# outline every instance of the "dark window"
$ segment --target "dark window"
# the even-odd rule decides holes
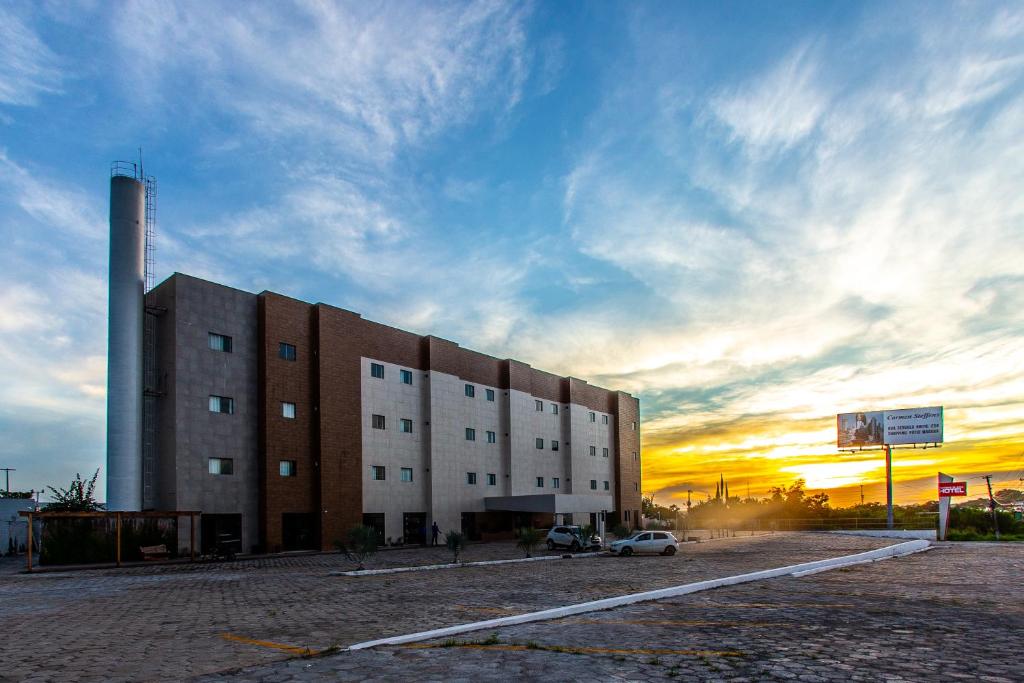
[[[602,456],[607,458],[608,456],[609,458],[609,449],[607,448],[603,448],[602,451]]]
[[[553,415],[554,414],[558,414],[559,412],[559,407],[556,403],[551,405]]]
[[[603,487],[605,491],[609,490],[610,486],[609,485],[609,481],[604,481],[603,483]]]
[[[283,342],[279,342],[279,358],[288,361],[296,361],[297,357],[297,351],[295,346],[291,344]]]
[[[559,449],[559,441],[556,440],[552,440],[552,451],[558,451]]]
[[[386,473],[385,466],[379,466],[375,465],[371,467],[371,479],[379,481],[384,481],[386,477]]]
[[[466,440],[471,441],[475,441],[475,428],[465,428],[465,436]]]
[[[234,410],[234,403],[233,398],[211,395],[209,398],[209,411],[217,413],[233,414]]]
[[[384,365],[376,363],[371,363],[371,376],[375,378],[384,379]]]
[[[487,484],[490,486],[495,486],[496,484],[496,474],[492,473],[488,473],[487,476]]]
[[[279,475],[285,477],[293,477],[297,475],[297,462],[293,460],[283,460],[279,462]]]
[[[400,379],[403,384],[412,385],[413,383],[413,375],[412,371],[403,369],[400,372]]]
[[[492,431],[487,431],[486,436],[487,434],[487,443],[496,443],[496,432]]]
[[[553,478],[552,479],[552,487],[556,489],[560,488],[560,478],[556,477],[555,477]]]
[[[400,419],[400,432],[407,433],[412,433],[413,429],[413,424],[411,419]]]
[[[535,410],[539,412],[543,412],[544,408],[543,405],[543,401],[539,400],[535,400]]]
[[[472,485],[476,485],[477,481],[477,474],[474,472],[467,472],[467,484]]]
[[[536,438],[536,448],[539,449],[544,449],[544,439],[542,438]]]
[[[210,331],[208,338],[209,348],[216,351],[231,353],[233,348],[232,345],[232,337],[211,332]]]
[[[653,534],[653,539],[656,540],[668,540],[668,535],[664,533],[661,533],[657,532]]]
[[[536,486],[542,488],[544,485],[544,478],[542,477],[536,477]]]
[[[590,480],[590,489],[595,490],[597,489],[597,480]]]
[[[603,415],[602,418],[602,423],[604,424],[608,424],[609,422],[609,418],[607,415]]]
[[[596,446],[590,446],[589,449],[589,455],[592,456],[596,456]]]
[[[372,417],[372,428],[377,429],[384,430],[386,427],[386,423],[385,416],[373,414]]]
[[[210,474],[219,475],[229,475],[233,474],[233,459],[229,458],[208,458],[208,470]]]
[[[590,422],[595,422],[596,420],[596,415],[594,412],[590,412],[589,414],[589,418]]]
[[[495,401],[495,391],[492,389],[486,389],[485,392],[486,396],[486,400],[491,402]]]
[[[413,468],[401,468],[401,482],[413,482]]]
[[[470,397],[471,398],[475,397],[475,386],[471,384],[465,384],[464,392],[466,397]]]

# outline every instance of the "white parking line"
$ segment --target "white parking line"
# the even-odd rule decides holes
[[[817,570],[824,571],[879,560],[899,557],[927,550],[931,544],[924,540],[914,540],[861,553],[698,582],[656,590],[588,602],[518,615],[468,623],[444,628],[358,643],[344,649],[357,650],[381,646],[403,644],[450,636],[475,631],[559,618],[642,602],[674,597],[719,587],[790,575],[804,574]]]

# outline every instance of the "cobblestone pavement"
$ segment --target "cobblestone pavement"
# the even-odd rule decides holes
[[[153,566],[124,569],[0,576],[0,631],[9,635],[0,646],[0,679],[69,681],[176,679],[286,658],[302,652],[489,618],[868,550],[890,544],[892,540],[818,535],[781,534],[686,545],[676,557],[598,557],[360,577],[329,576],[330,572],[350,567],[338,554],[277,557],[231,563]],[[449,558],[443,548],[381,552],[373,566],[440,562]],[[468,547],[464,560],[493,559],[520,555],[511,543],[492,543]]]
[[[571,681],[615,680],[830,681],[918,681],[963,680],[1005,683],[1024,680],[1024,602],[1019,591],[1024,570],[1024,544],[946,544],[916,555],[796,578],[788,577],[723,588],[662,601],[634,605],[595,613],[465,635],[456,640],[438,641],[293,660],[204,678],[207,683],[234,681],[505,681],[513,679]]]

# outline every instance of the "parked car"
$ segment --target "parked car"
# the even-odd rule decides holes
[[[609,545],[612,553],[621,556],[627,556],[637,553],[659,553],[667,556],[674,555],[678,549],[678,541],[672,533],[659,531],[637,531],[627,538],[615,541]]]
[[[547,533],[546,544],[548,549],[553,550],[558,547],[565,547],[575,552],[585,548],[595,550],[600,549],[602,542],[601,537],[595,534],[590,537],[589,541],[585,541],[580,526],[563,525],[554,527]]]

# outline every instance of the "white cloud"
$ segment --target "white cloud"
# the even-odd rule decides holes
[[[0,6],[0,104],[28,106],[36,105],[42,95],[61,92],[62,76],[56,56],[42,41],[36,33],[16,14],[12,6]]]
[[[243,115],[258,135],[322,144],[330,143],[367,163],[388,161],[405,146],[419,145],[450,126],[462,124],[484,109],[503,113],[520,101],[529,63],[523,24],[530,10],[526,6],[496,2],[461,3],[445,5],[395,4],[369,5],[304,2],[293,5],[246,5],[211,3],[128,5],[114,15],[115,33],[133,71],[131,85],[146,97],[154,86],[190,84],[192,91],[226,111]]]

